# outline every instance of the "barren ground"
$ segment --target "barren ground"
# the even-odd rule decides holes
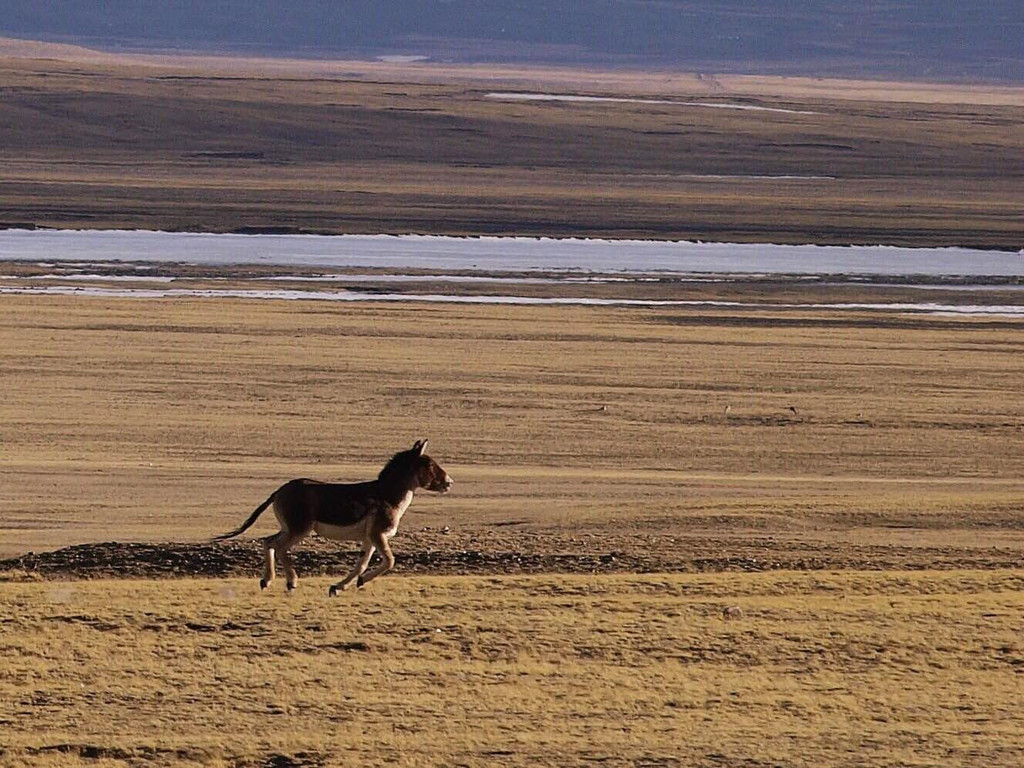
[[[0,225],[226,231],[233,230],[641,237],[746,241],[963,245],[1018,250],[1023,238],[1019,191],[1024,173],[1024,89],[1018,87],[923,84],[684,74],[251,60],[225,58],[117,56],[13,42],[0,46],[0,164]],[[508,102],[487,97],[493,90],[565,93],[626,99],[618,102]]]

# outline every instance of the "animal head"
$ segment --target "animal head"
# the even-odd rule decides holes
[[[451,489],[453,481],[446,471],[429,456],[425,454],[427,440],[417,440],[411,449],[397,453],[388,463],[380,473],[379,479],[383,481],[401,482],[411,490],[418,488],[445,494]]]
[[[453,480],[441,466],[425,453],[427,439],[416,442],[411,450],[418,455],[417,478],[419,486],[428,490],[443,493],[447,492],[452,488]]]

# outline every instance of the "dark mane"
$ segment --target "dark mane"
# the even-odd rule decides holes
[[[417,460],[419,456],[418,452],[414,450],[405,450],[397,453],[388,461],[378,474],[378,482],[386,482],[405,475],[413,471]]]

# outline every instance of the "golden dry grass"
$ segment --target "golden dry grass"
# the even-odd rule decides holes
[[[301,578],[298,593],[258,592],[255,579],[51,581],[28,569],[0,574],[0,765],[173,765],[272,766],[384,765],[881,766],[1019,766],[1022,576],[1021,342],[1019,324],[923,318],[884,313],[258,302],[233,300],[157,301],[7,295],[0,303],[4,396],[0,401],[0,529],[4,554],[98,540],[199,540],[233,527],[280,481],[299,474],[344,481],[369,477],[392,451],[421,436],[457,481],[453,495],[418,498],[393,545],[400,557],[423,548],[550,554],[648,556],[644,568],[728,567],[730,558],[788,568],[847,568],[842,571],[730,574],[387,576],[360,593],[326,598],[327,578]]]
[[[1024,758],[1020,697],[1024,650],[1019,630],[1024,582],[1022,571],[900,575],[857,573],[742,575],[387,579],[358,594],[327,601],[324,579],[295,595],[258,594],[252,581],[1,583],[0,765],[211,765],[234,766],[402,765],[821,766],[1019,766]]]
[[[1024,357],[1018,324],[908,318],[895,314],[760,312],[747,310],[617,309],[182,300],[151,301],[4,296],[0,305],[5,391],[0,407],[4,555],[109,538],[134,540],[201,539],[233,527],[281,481],[297,475],[350,481],[372,477],[389,454],[422,436],[457,481],[454,495],[418,499],[408,519],[409,530],[446,525],[487,542],[521,534],[677,537],[699,553],[730,546],[762,549],[804,547],[840,561],[847,547],[883,547],[968,564],[1019,558],[1024,538],[1018,516],[1024,489],[1024,455],[1021,451]]]

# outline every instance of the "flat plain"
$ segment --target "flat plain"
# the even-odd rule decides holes
[[[756,766],[1020,765],[1021,565],[1024,563],[1020,323],[869,312],[478,306],[6,296],[0,301],[5,393],[0,410],[4,550],[35,555],[4,563],[0,764],[311,766],[345,764]],[[349,481],[370,478],[390,453],[421,437],[457,481],[451,495],[418,497],[394,543],[399,570],[359,592],[328,600],[325,585],[355,557],[351,549],[314,542],[303,546],[298,593],[258,592],[259,549],[248,541],[227,549],[203,542],[236,524],[280,482],[296,475]],[[264,519],[252,534],[274,530]]]
[[[5,553],[102,540],[199,540],[233,526],[286,478],[304,476],[357,480],[372,477],[390,455],[418,438],[430,438],[432,453],[455,477],[459,493],[423,498],[409,524],[498,535],[604,533],[629,540],[631,535],[710,536],[780,548],[797,540],[840,556],[844,548],[896,542],[990,555],[1020,546],[1019,503],[1024,484],[1021,380],[1024,364],[1019,322],[934,317],[888,312],[662,308],[514,307],[194,299],[144,300],[7,295],[2,302],[5,396],[0,404],[0,439],[5,447]]]

